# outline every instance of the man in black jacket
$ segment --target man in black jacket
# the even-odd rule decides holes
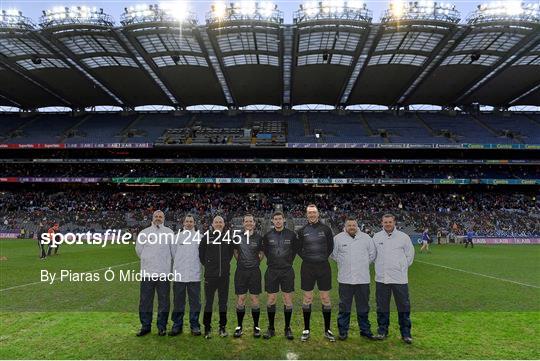
[[[331,311],[330,291],[332,283],[331,270],[328,258],[332,254],[334,245],[333,238],[333,234],[330,228],[320,222],[318,209],[313,203],[307,206],[307,215],[308,223],[298,231],[299,247],[299,254],[303,261],[301,267],[301,287],[304,292],[302,309],[304,318],[304,330],[301,337],[301,341],[307,341],[310,336],[310,325],[311,307],[313,299],[313,291],[316,283],[319,290],[324,321],[324,335],[330,342],[335,342],[334,334],[330,331]]]
[[[281,212],[275,212],[272,218],[274,229],[270,231],[263,236],[263,252],[267,259],[267,263],[268,267],[265,274],[265,289],[268,294],[267,303],[267,310],[269,322],[269,326],[264,338],[268,339],[275,336],[274,322],[275,318],[277,293],[281,289],[283,293],[284,305],[285,327],[285,335],[287,339],[292,340],[294,339],[290,325],[292,315],[294,284],[294,277],[293,262],[297,252],[298,244],[296,233],[284,227],[284,214]]]
[[[227,321],[227,305],[229,286],[230,264],[233,253],[233,248],[231,244],[231,240],[224,237],[225,222],[221,216],[216,216],[213,220],[212,224],[213,232],[210,232],[210,236],[202,238],[199,248],[199,255],[201,263],[205,269],[204,278],[205,298],[206,300],[203,321],[205,332],[205,338],[209,339],[211,336],[211,322],[214,297],[216,290],[218,294],[219,312],[219,334],[222,338],[228,336],[225,328]]]

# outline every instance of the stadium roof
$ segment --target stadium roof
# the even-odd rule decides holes
[[[275,5],[267,2],[215,3],[202,26],[184,7],[159,5],[139,5],[126,9],[118,25],[101,9],[83,7],[55,8],[44,12],[37,25],[18,11],[1,11],[0,23],[0,105],[31,109],[49,106],[64,106],[74,108],[111,105],[129,108],[146,105],[168,105],[180,108],[209,104],[233,107],[261,104],[289,107],[304,104],[325,104],[338,107],[359,104],[377,104],[390,106],[416,104],[452,106],[476,103],[495,106],[540,105],[540,10],[538,5],[511,1],[482,5],[465,21],[460,22],[460,14],[453,5],[422,1],[410,2],[394,1],[377,24],[366,5],[356,0],[325,0],[301,5],[295,14],[293,24],[283,24],[283,15]]]

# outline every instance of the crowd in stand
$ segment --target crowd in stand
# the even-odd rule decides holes
[[[135,230],[150,224],[152,212],[157,209],[163,210],[172,228],[176,228],[182,216],[189,212],[194,215],[202,229],[206,229],[213,215],[221,214],[228,222],[249,212],[257,217],[268,218],[275,209],[283,209],[288,219],[304,217],[306,204],[314,203],[318,206],[322,217],[328,220],[336,231],[341,228],[347,215],[356,215],[363,230],[374,232],[380,228],[379,221],[383,213],[390,212],[396,214],[399,226],[412,232],[420,232],[427,227],[433,234],[441,231],[462,235],[471,228],[479,235],[503,237],[518,236],[540,236],[540,200],[536,193],[516,193],[477,191],[455,193],[443,190],[411,191],[367,191],[345,188],[338,190],[303,188],[280,190],[259,189],[226,191],[201,188],[171,190],[151,189],[122,191],[115,188],[71,188],[64,191],[52,190],[0,192],[0,218],[2,230],[38,227],[53,222],[71,226],[70,231],[88,231],[121,228]]]
[[[299,178],[461,178],[540,179],[540,168],[532,165],[411,165],[366,165],[350,164],[346,165],[320,164],[230,164],[225,165],[221,164],[147,164],[63,163],[37,164],[21,163],[1,163],[0,168],[0,177],[187,177],[223,177],[256,178],[280,177]]]

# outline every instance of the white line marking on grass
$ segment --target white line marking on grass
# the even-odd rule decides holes
[[[519,282],[507,279],[497,277],[479,273],[465,270],[451,267],[433,263],[427,262],[425,261],[415,260],[415,262],[426,264],[451,270],[465,273],[474,275],[488,278],[511,283],[523,286],[530,287],[538,289],[540,289],[540,287],[538,286],[533,285]]]
[[[2,289],[0,289],[0,292],[7,291],[14,289],[20,288],[37,284],[45,283],[47,282],[37,281],[39,282],[35,282],[14,286]],[[138,261],[134,261],[132,262],[122,264],[105,267],[99,269],[88,271],[84,271],[88,273],[95,272],[96,272],[109,269],[110,268],[115,268],[124,266],[140,262]]]
[[[287,358],[287,360],[298,360],[298,355],[296,353],[292,352],[287,352],[286,356]]]

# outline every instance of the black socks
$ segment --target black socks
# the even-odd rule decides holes
[[[304,323],[304,330],[310,330],[310,324],[311,308],[311,304],[303,304],[302,307],[303,311]]]
[[[268,328],[273,330],[275,329],[274,325],[276,309],[276,305],[275,304],[273,305],[268,305],[267,307],[268,319],[269,323],[269,327]]]
[[[239,327],[243,327],[243,321],[245,314],[245,306],[238,306],[237,304],[236,309],[236,310],[238,325]]]
[[[257,308],[252,308],[251,312],[252,314],[254,325],[254,327],[259,327],[260,309],[257,305]]]
[[[322,308],[322,312],[323,314],[325,331],[330,329],[331,315],[331,305],[323,305]]]
[[[292,306],[288,306],[284,305],[284,311],[285,325],[285,329],[287,329],[291,326],[290,325],[292,314],[293,309]]]

